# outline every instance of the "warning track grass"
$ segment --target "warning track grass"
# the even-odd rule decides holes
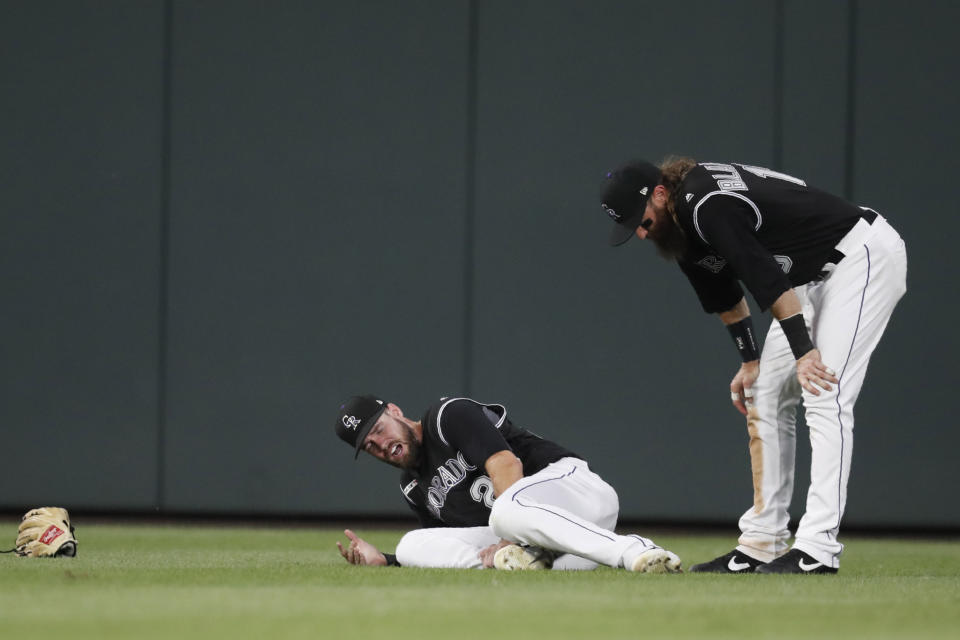
[[[489,640],[543,638],[736,638],[955,638],[960,625],[960,541],[897,540],[849,537],[839,576],[779,576],[641,575],[604,568],[591,572],[503,572],[351,567],[336,553],[335,540],[345,540],[340,529],[89,525],[78,528],[79,556],[73,559],[42,560],[0,556],[0,637],[137,638],[300,638]],[[729,551],[732,537],[649,532],[659,543],[680,554],[687,566]],[[392,550],[402,531],[360,529],[357,533],[384,549]],[[0,522],[2,531],[15,532],[15,522]]]

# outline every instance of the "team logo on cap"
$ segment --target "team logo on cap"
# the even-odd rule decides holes
[[[623,217],[614,210],[603,203],[601,206],[610,218],[611,218],[616,222],[620,222]]]
[[[344,426],[349,429],[355,429],[361,424],[361,420],[351,415],[345,415],[342,419]]]

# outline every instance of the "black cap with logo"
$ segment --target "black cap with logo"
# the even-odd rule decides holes
[[[335,428],[337,435],[344,441],[355,449],[355,458],[357,457],[367,435],[387,407],[387,403],[373,395],[365,395],[361,396],[354,396],[341,405],[336,419]]]
[[[623,244],[633,236],[643,220],[647,199],[660,182],[662,172],[654,165],[644,161],[633,161],[607,174],[603,184],[603,190],[601,199],[603,211],[616,223],[610,237],[610,245],[617,246]]]

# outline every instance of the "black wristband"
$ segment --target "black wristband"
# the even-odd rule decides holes
[[[726,325],[729,332],[744,363],[759,359],[759,354],[754,335],[752,319],[748,316],[740,321]]]
[[[815,348],[806,328],[804,319],[802,313],[799,313],[779,321],[781,327],[787,339],[795,358],[799,359],[804,355]]]
[[[392,554],[384,553],[384,556],[387,562],[387,566],[397,566],[397,567],[401,566],[397,559],[396,555]]]

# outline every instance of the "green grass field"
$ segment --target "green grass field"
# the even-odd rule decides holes
[[[36,637],[91,638],[385,638],[396,640],[432,638],[500,640],[507,638],[789,638],[960,638],[960,541],[895,540],[849,537],[840,574],[836,576],[778,576],[642,575],[604,568],[591,572],[516,572],[349,567],[338,555],[334,541],[343,537],[340,529],[189,526],[128,526],[79,523],[80,553],[75,559],[24,559],[11,554],[0,556],[0,638]],[[687,566],[730,550],[732,537],[650,532],[659,543],[679,553]],[[401,531],[359,529],[358,534],[391,551]],[[15,532],[15,522],[0,522],[0,530]]]

